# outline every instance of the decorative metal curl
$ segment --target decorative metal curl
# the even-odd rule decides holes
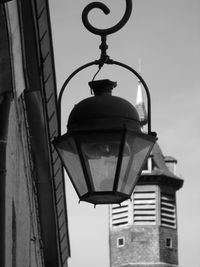
[[[107,15],[110,13],[110,9],[104,4],[100,2],[93,2],[87,5],[84,9],[82,13],[82,20],[84,25],[87,29],[89,31],[94,34],[102,36],[105,36],[116,32],[122,28],[127,22],[128,21],[132,11],[132,0],[126,0],[126,8],[125,13],[121,20],[114,26],[106,29],[100,29],[96,28],[90,24],[88,17],[89,12],[93,9],[96,8],[100,9],[105,13],[103,14]]]

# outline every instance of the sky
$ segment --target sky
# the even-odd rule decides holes
[[[200,36],[199,32],[200,24],[200,0],[133,0],[133,11],[130,19],[123,29],[108,37],[108,53],[111,58],[129,65],[138,71],[139,58],[142,62],[142,75],[150,90],[152,102],[152,130],[157,132],[159,140],[158,141],[164,155],[170,155],[178,159],[177,175],[184,179],[184,187],[177,192],[178,225],[179,243],[179,263],[181,267],[200,267],[199,251],[200,247],[200,211],[199,207],[200,201],[199,189],[200,185],[199,169],[200,163],[199,155],[200,145],[200,114],[199,110],[200,92]],[[100,37],[92,34],[85,29],[81,20],[82,11],[86,5],[93,1],[83,0],[49,0],[58,92],[67,77],[79,66],[99,58]],[[94,206],[84,203],[78,204],[78,198],[68,178],[66,176],[66,189],[71,251],[71,259],[69,259],[69,267],[85,266],[90,267],[109,267],[108,229],[108,206]],[[64,134],[69,113],[75,104],[86,97],[90,96],[90,91],[87,83],[92,79],[98,67],[94,66],[87,69],[75,76],[68,86],[64,95],[62,105],[62,130]],[[97,77],[110,79],[119,82],[115,93],[135,104],[135,97],[137,90],[137,79],[130,73],[118,67],[112,66],[105,66]],[[100,2],[106,3],[112,12],[107,16],[97,10],[91,14],[90,20],[93,25],[100,28],[107,28],[117,23],[124,14],[125,0],[105,0]]]

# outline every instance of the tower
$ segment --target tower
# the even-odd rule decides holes
[[[109,239],[110,245],[110,267],[141,267],[157,267],[161,266],[163,267],[178,266],[178,247],[176,193],[183,185],[183,180],[176,176],[176,165],[177,161],[172,157],[164,157],[158,143],[156,143],[149,158],[138,182],[134,190],[132,197],[132,201],[126,201],[120,205],[111,205],[109,211],[110,215],[109,219],[110,223]],[[140,83],[138,86],[137,105],[140,116],[144,123],[146,120],[146,113]]]

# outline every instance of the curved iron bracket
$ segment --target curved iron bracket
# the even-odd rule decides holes
[[[139,80],[142,84],[146,93],[147,99],[147,111],[148,113],[147,118],[148,126],[147,124],[148,130],[148,134],[155,136],[156,136],[156,133],[151,131],[151,98],[150,93],[148,87],[146,83],[140,74],[135,70],[129,66],[123,63],[109,59],[104,63],[108,64],[117,65],[126,69],[133,73]],[[61,134],[61,103],[63,94],[66,87],[72,78],[78,73],[84,69],[93,65],[99,65],[100,61],[101,60],[96,60],[91,62],[90,62],[82,66],[77,69],[66,79],[61,88],[58,99],[58,107],[57,105],[58,111],[58,131],[59,137]]]
[[[126,8],[125,13],[121,20],[114,26],[106,29],[100,29],[93,27],[89,21],[88,16],[91,10],[96,8],[100,9],[105,13],[103,14],[107,15],[110,13],[110,9],[104,4],[100,2],[93,2],[87,5],[84,9],[82,13],[82,21],[87,30],[94,34],[102,36],[104,36],[115,33],[116,32],[119,30],[126,24],[130,17],[132,10],[132,0],[126,0]]]

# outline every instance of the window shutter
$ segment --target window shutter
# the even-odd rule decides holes
[[[133,208],[134,220],[134,224],[139,225],[152,225],[156,224],[156,192],[154,191],[135,191],[133,197]]]
[[[117,205],[117,204],[111,206],[111,221],[112,227],[117,227],[127,225],[130,223],[131,219],[130,206],[131,202],[128,200],[123,202],[122,201],[121,205]]]
[[[175,199],[175,195],[163,193],[161,193],[161,225],[164,226],[172,228],[175,228],[176,226],[176,210]]]

